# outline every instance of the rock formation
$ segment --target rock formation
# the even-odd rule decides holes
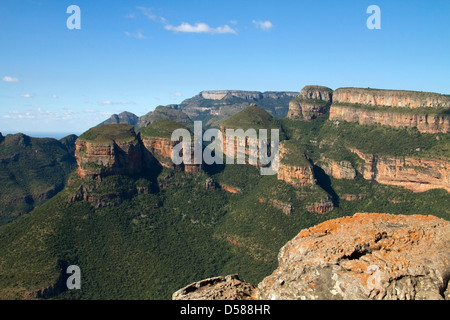
[[[280,158],[279,165],[279,169],[277,173],[277,179],[282,180],[291,185],[297,188],[315,184],[316,180],[313,173],[313,169],[306,156],[298,147],[295,141],[283,141],[279,146]]]
[[[450,163],[446,160],[423,159],[410,157],[398,158],[387,156],[379,156],[370,154],[366,154],[354,148],[350,150],[359,156],[365,163],[359,166],[358,170],[365,179],[375,181],[382,184],[394,185],[406,188],[415,192],[422,192],[434,189],[444,189],[450,192]]]
[[[329,88],[321,86],[305,86],[300,92],[299,96],[289,102],[289,110],[288,115],[289,119],[294,120],[311,120],[315,118],[328,112],[330,106],[332,101],[333,91]]]
[[[450,222],[432,216],[416,215],[395,215],[372,213],[358,213],[353,216],[330,220],[304,230],[282,247],[278,256],[279,266],[272,274],[261,281],[257,287],[249,293],[253,299],[276,300],[305,300],[368,299],[401,300],[426,299],[433,300],[450,299],[450,291],[448,287],[450,276]],[[211,286],[206,290],[201,290],[202,286],[193,284],[174,294],[174,298],[195,299],[235,299],[241,295],[228,293],[239,292],[239,288],[248,288],[252,285],[239,282],[235,288],[226,290],[227,294],[223,294],[222,289]]]
[[[175,292],[172,297],[173,300],[250,300],[255,287],[248,283],[239,279],[238,275],[230,275],[225,277],[216,277],[207,279],[193,283]]]
[[[450,105],[450,96],[435,93],[393,90],[364,89],[356,88],[341,88],[334,91],[333,96],[333,103],[330,109],[330,120],[342,120],[367,125],[376,123],[390,126],[400,128],[404,127],[409,128],[413,127],[424,133],[446,133],[450,132],[450,116],[448,112]]]
[[[327,175],[334,177],[336,179],[346,179],[353,180],[356,176],[356,171],[350,162],[345,160],[341,161],[337,161],[332,159],[325,158],[323,157],[320,162],[317,163],[324,171]]]
[[[398,90],[368,89],[360,88],[339,88],[334,91],[333,96],[333,102],[367,105],[372,106],[383,106],[405,108],[413,109],[418,108],[450,108],[450,96],[427,92],[422,92]]]
[[[391,109],[391,111],[385,109],[381,110],[365,109],[360,107],[348,105],[341,105],[336,103],[331,106],[330,113],[330,120],[336,120],[340,121],[343,120],[349,122],[356,122],[362,125],[367,125],[378,124],[387,125],[396,128],[417,128],[417,130],[423,133],[450,133],[450,116],[444,113],[442,114],[415,114],[413,109],[409,112],[398,112]]]
[[[141,142],[135,134],[133,126],[126,124],[116,124],[92,128],[87,132],[79,137],[76,142],[75,156],[77,161],[78,167],[77,172],[80,177],[87,178],[98,179],[105,176],[114,175],[135,175],[140,173],[143,167]],[[102,130],[107,127],[106,131]]]
[[[333,202],[331,200],[327,199],[323,200],[321,200],[318,202],[313,203],[309,205],[308,204],[306,208],[309,212],[313,213],[324,214],[329,212],[333,210],[334,208]]]

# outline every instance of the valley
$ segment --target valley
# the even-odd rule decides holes
[[[279,250],[302,230],[361,212],[380,212],[395,215],[430,215],[450,221],[449,122],[449,96],[401,91],[349,88],[333,89],[321,86],[306,86],[298,93],[284,92],[206,91],[177,105],[161,106],[150,114],[139,117],[128,112],[117,115],[80,135],[61,140],[32,138],[25,136],[0,136],[0,167],[3,171],[1,201],[5,219],[0,227],[0,299],[170,299],[175,291],[193,282],[212,277],[236,274],[249,283],[258,284],[276,269]],[[170,140],[171,133],[177,128],[191,129],[194,120],[203,120],[204,128],[217,127],[222,131],[228,128],[280,129],[280,165],[276,175],[260,175],[259,165],[215,164],[173,165],[170,156],[176,142]],[[67,290],[64,285],[67,276],[62,272],[69,265],[79,265],[82,276],[82,290]],[[48,192],[32,205],[20,199],[42,193],[19,181],[35,181],[36,189]],[[45,162],[32,161],[34,154],[45,154]],[[45,184],[35,172],[42,172],[51,183]],[[25,176],[20,180],[11,178],[19,172]]]

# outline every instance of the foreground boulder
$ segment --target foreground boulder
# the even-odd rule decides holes
[[[239,279],[238,275],[230,275],[225,277],[221,276],[207,279],[193,283],[175,292],[172,297],[173,300],[246,300],[250,299],[255,289],[253,285]]]
[[[415,299],[427,299],[431,300],[450,299],[450,290],[448,284],[450,277],[450,222],[432,216],[414,215],[409,216],[372,213],[358,213],[353,216],[330,220],[308,229],[303,230],[280,250],[278,268],[269,276],[264,279],[252,293],[253,298],[268,300],[301,300],[318,299],[322,300],[341,299],[398,299],[402,300]]]

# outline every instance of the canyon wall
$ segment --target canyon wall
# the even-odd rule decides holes
[[[450,163],[446,160],[423,159],[410,157],[401,158],[397,158],[389,156],[379,156],[371,154],[366,154],[354,148],[349,150],[360,156],[359,157],[366,162],[357,169],[365,179],[375,181],[382,184],[393,185],[403,187],[416,192],[422,192],[433,189],[444,189],[450,192]]]
[[[136,137],[131,141],[118,141],[92,142],[79,139],[76,142],[76,146],[75,155],[78,166],[77,172],[80,177],[96,179],[102,176],[115,175],[132,175],[139,174],[142,170],[143,165],[142,160],[142,155],[141,142]]]
[[[395,107],[415,109],[416,108],[450,108],[450,96],[427,92],[408,91],[400,90],[368,89],[360,88],[339,88],[334,91],[333,96],[333,102],[340,103],[360,104],[362,105]]]
[[[314,175],[312,166],[306,157],[303,153],[292,155],[301,160],[298,161],[290,161],[291,154],[292,152],[297,153],[297,150],[293,150],[287,142],[282,142],[279,146],[279,169],[277,173],[277,179],[282,180],[291,185],[297,188],[305,186],[317,184]]]
[[[363,89],[356,88],[341,88],[334,91],[333,96],[333,103],[330,109],[330,121],[341,120],[352,122],[356,122],[363,125],[378,124],[386,125],[398,128],[417,128],[420,132],[427,133],[446,133],[450,132],[450,96],[435,93],[393,90]]]
[[[398,112],[394,112],[387,110],[381,110],[365,109],[360,107],[348,105],[340,105],[335,103],[331,106],[329,119],[335,121],[339,121],[343,120],[349,122],[355,122],[364,125],[369,125],[378,124],[387,125],[396,128],[417,128],[419,132],[426,133],[450,133],[450,114],[414,114],[412,109],[410,113]]]

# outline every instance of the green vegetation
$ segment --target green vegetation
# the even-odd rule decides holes
[[[332,106],[342,107],[346,107],[364,110],[376,112],[396,113],[414,116],[414,115],[427,116],[445,116],[449,114],[450,108],[446,107],[439,107],[435,108],[427,107],[413,108],[415,109],[404,107],[378,106],[364,105],[360,104],[338,103],[334,102]]]
[[[273,129],[279,128],[279,124],[277,120],[265,110],[255,105],[250,105],[250,106],[228,118],[227,120],[223,121],[221,125],[225,128],[236,129],[241,129],[246,130],[251,128],[256,130],[263,129]]]
[[[190,131],[187,127],[181,124],[174,121],[168,120],[162,120],[153,123],[144,128],[139,131],[142,137],[150,137],[171,138],[173,132],[177,129],[186,129]]]
[[[84,133],[79,137],[79,140],[100,143],[106,143],[114,141],[126,142],[130,142],[136,139],[136,134],[132,125],[122,123],[120,124],[111,124],[94,127],[90,129]]]
[[[157,106],[155,110],[139,118],[139,122],[137,124],[138,129],[145,127],[153,123],[165,120],[170,120],[179,123],[188,128],[192,130],[193,128],[193,121],[189,117],[189,116],[180,110],[164,106]]]
[[[100,180],[84,180],[73,173],[64,190],[29,213],[11,222],[8,217],[1,220],[10,223],[0,226],[0,297],[17,299],[52,286],[56,289],[53,299],[170,299],[173,292],[189,283],[214,276],[238,273],[243,279],[256,284],[276,269],[279,249],[302,229],[307,228],[329,219],[352,215],[357,212],[381,212],[397,214],[430,214],[450,220],[450,198],[445,190],[433,190],[421,193],[414,193],[399,187],[381,185],[364,179],[358,172],[354,180],[338,180],[327,176],[317,165],[312,166],[319,185],[296,188],[272,176],[261,176],[258,168],[250,165],[205,165],[205,172],[192,174],[163,168],[155,164],[148,167],[145,176],[133,177],[119,175],[104,177]],[[307,155],[316,165],[323,156],[337,160],[347,160],[356,168],[360,159],[348,148],[356,148],[366,153],[382,155],[448,158],[450,142],[446,134],[422,134],[414,129],[395,129],[381,125],[363,126],[352,123],[328,121],[325,115],[308,122],[285,119],[276,120],[267,111],[255,106],[250,106],[224,122],[225,128],[280,128],[287,151],[282,161],[291,165],[312,165],[303,155]],[[0,168],[9,168],[0,172],[5,178],[1,195],[14,192],[14,178],[21,176],[19,170],[30,170],[36,162],[40,165],[31,172],[25,171],[20,181],[41,173],[55,180],[55,164],[39,162],[44,150],[58,156],[51,162],[63,166],[65,157],[64,144],[55,145],[49,140],[35,140],[22,136],[13,142],[7,136],[0,144]],[[81,138],[91,142],[136,139],[133,126],[120,124],[96,127],[83,134]],[[169,138],[175,129],[187,127],[174,121],[160,120],[140,130],[141,136]],[[82,274],[82,290],[64,291],[65,268],[72,264],[80,266]],[[310,204],[331,199],[335,209],[325,214],[310,213],[307,208]],[[15,172],[9,166],[23,159],[26,149],[30,156]],[[205,183],[211,177],[218,187],[206,190]],[[220,187],[226,186],[240,189],[240,193],[231,193]],[[14,160],[17,146],[22,150],[18,159]],[[289,213],[284,212],[280,205],[290,207]],[[43,182],[36,180],[36,188],[42,188]],[[44,171],[47,164],[53,171]]]
[[[71,171],[75,170],[76,164],[74,156],[73,158],[74,141],[73,137],[68,137],[60,141],[48,138],[32,138],[22,134],[16,134],[14,135],[7,135],[0,143],[0,225],[11,221],[18,216],[29,212],[35,207],[47,200],[61,190],[62,190]]]
[[[281,163],[288,165],[302,167],[306,167],[311,166],[305,155],[307,152],[305,147],[298,143],[298,141],[292,140],[286,140],[281,143],[285,151],[281,156]]]

